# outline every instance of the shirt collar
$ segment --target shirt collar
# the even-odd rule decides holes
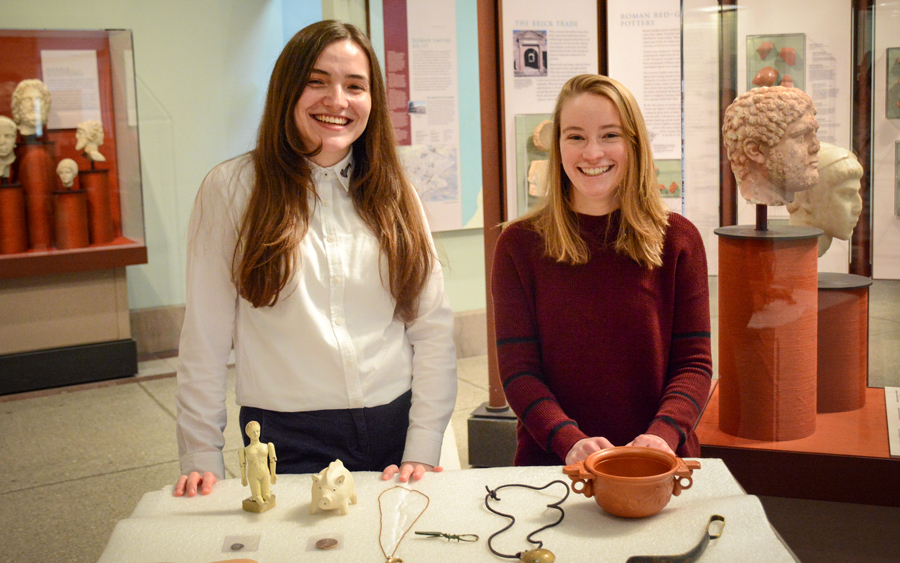
[[[346,191],[349,190],[350,177],[354,166],[354,158],[353,160],[352,149],[342,160],[330,167],[321,167],[309,160],[313,173],[314,177],[318,177],[327,171],[334,175]]]

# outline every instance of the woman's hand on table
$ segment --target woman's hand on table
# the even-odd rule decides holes
[[[667,443],[661,438],[657,436],[648,434],[643,434],[636,437],[633,441],[625,446],[648,447],[660,450],[675,455],[675,453]]]
[[[198,486],[201,495],[208,495],[212,490],[213,486],[218,480],[212,472],[205,472],[202,476],[196,471],[186,475],[182,475],[176,484],[174,491],[174,496],[178,497],[183,496],[194,497],[198,490]]]
[[[382,480],[389,480],[395,475],[399,475],[399,482],[406,482],[410,480],[415,481],[419,480],[424,476],[426,472],[431,471],[436,473],[444,471],[441,466],[432,466],[427,464],[412,462],[403,462],[399,468],[397,465],[390,465],[383,471]]]
[[[566,455],[565,461],[566,465],[571,465],[575,464],[579,461],[585,460],[590,454],[600,450],[614,447],[612,443],[604,437],[590,437],[577,441]]]

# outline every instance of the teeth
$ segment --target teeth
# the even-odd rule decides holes
[[[585,175],[590,176],[596,176],[601,174],[607,171],[611,168],[611,164],[610,166],[593,168],[581,168],[581,170]]]
[[[324,115],[317,115],[313,116],[316,120],[324,123],[340,125],[346,125],[349,121],[349,119],[341,117],[330,116]]]

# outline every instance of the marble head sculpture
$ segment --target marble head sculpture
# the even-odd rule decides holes
[[[816,110],[810,97],[800,89],[775,86],[753,89],[737,97],[726,110],[722,129],[725,147],[742,197],[752,204],[782,205],[793,201],[796,193],[812,188],[817,183],[817,154],[820,146],[816,136],[818,124],[815,118]]]
[[[78,124],[76,131],[76,150],[80,150],[87,159],[91,161],[105,161],[106,159],[98,150],[99,146],[103,144],[104,138],[104,134],[101,122],[94,120],[88,120]]]
[[[10,176],[10,168],[15,159],[15,155],[14,150],[16,146],[17,132],[17,126],[13,120],[5,116],[0,116],[0,176],[5,178]]]
[[[77,164],[73,159],[65,158],[60,161],[57,166],[56,171],[63,186],[70,189],[74,184],[74,180],[78,173],[78,168]]]
[[[51,95],[49,89],[39,79],[27,79],[18,83],[12,94],[11,110],[14,120],[18,127],[19,132],[24,136],[33,135],[42,135],[46,126],[51,104]]]
[[[862,200],[859,194],[864,170],[854,154],[848,150],[833,145],[822,143],[818,156],[819,161],[818,168],[819,178],[817,184],[809,190],[797,193],[793,202],[787,204],[786,208],[790,215],[789,224],[812,226],[822,229],[825,233],[819,237],[818,255],[822,257],[829,248],[833,239],[849,240],[856,225],[862,209]]]

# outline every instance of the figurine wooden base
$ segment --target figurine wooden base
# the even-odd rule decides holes
[[[245,511],[256,513],[262,513],[276,506],[276,495],[272,493],[271,499],[267,502],[261,505],[249,497],[243,500],[242,507]]]

